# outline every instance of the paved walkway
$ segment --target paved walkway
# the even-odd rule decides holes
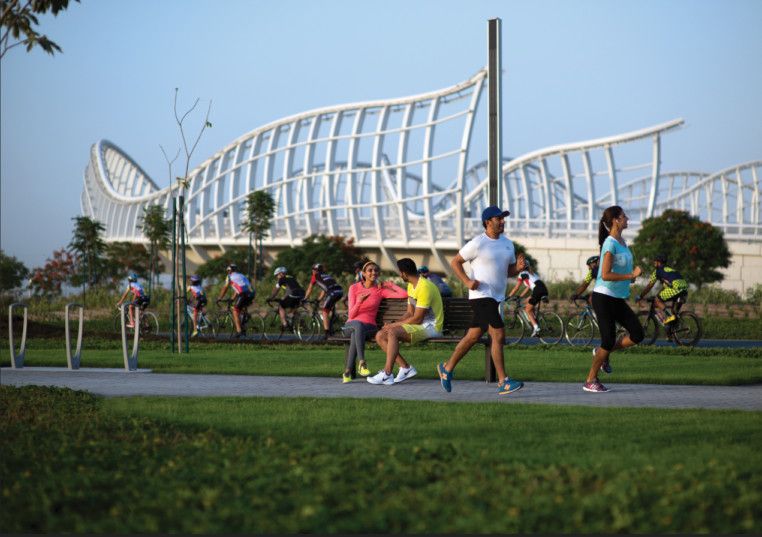
[[[584,392],[580,383],[527,382],[522,390],[506,396],[497,396],[496,385],[489,385],[481,381],[454,381],[452,393],[443,392],[438,381],[414,378],[398,385],[388,386],[373,386],[361,378],[345,385],[337,378],[315,377],[275,377],[234,375],[158,374],[145,370],[130,373],[117,369],[84,368],[74,371],[63,368],[28,367],[21,369],[1,368],[0,373],[0,384],[19,386],[26,385],[48,385],[83,390],[105,396],[185,396],[204,397],[223,396],[363,398],[378,398],[404,400],[423,400],[447,402],[493,402],[503,404],[527,403],[592,406],[597,407],[639,407],[729,409],[762,411],[762,385],[729,387],[606,383],[611,389],[609,393],[595,394]]]

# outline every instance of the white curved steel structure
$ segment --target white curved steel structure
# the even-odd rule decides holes
[[[488,200],[486,162],[474,156],[480,151],[472,139],[479,101],[487,78],[483,69],[467,80],[449,88],[410,97],[327,107],[275,121],[242,136],[192,170],[185,196],[188,245],[197,251],[248,244],[248,235],[241,230],[246,195],[256,190],[270,191],[276,202],[276,213],[267,246],[290,246],[313,234],[352,236],[362,249],[380,251],[391,262],[404,251],[429,251],[446,268],[445,252],[452,253],[482,229],[479,217]],[[683,208],[724,229],[727,237],[762,242],[760,187],[762,161],[751,162],[710,175],[698,173],[661,173],[661,136],[684,123],[680,119],[616,136],[544,148],[503,163],[502,198],[512,214],[506,226],[510,236],[595,237],[601,210],[614,203],[624,206],[631,217],[631,227],[669,207]],[[92,147],[81,200],[83,214],[103,222],[107,241],[146,242],[138,226],[144,208],[151,203],[170,208],[178,189],[160,188],[122,149],[103,139]]]

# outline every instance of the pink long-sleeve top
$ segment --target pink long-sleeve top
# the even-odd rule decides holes
[[[382,298],[407,298],[407,291],[403,289],[391,282],[387,281],[382,283],[380,289],[376,284],[367,289],[362,282],[358,282],[349,287],[348,308],[348,320],[356,320],[376,326],[376,317]],[[361,300],[364,295],[368,295],[368,298]]]

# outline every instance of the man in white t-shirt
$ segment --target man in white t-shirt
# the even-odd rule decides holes
[[[499,380],[498,394],[508,394],[523,387],[523,382],[508,377],[505,372],[503,348],[505,336],[500,306],[504,300],[508,277],[516,276],[525,266],[524,254],[516,255],[513,243],[504,235],[505,219],[510,213],[495,206],[489,206],[482,212],[482,221],[485,232],[468,242],[451,261],[451,266],[456,275],[469,290],[469,301],[472,311],[471,327],[458,344],[447,362],[440,363],[437,368],[442,386],[447,392],[451,392],[452,373],[458,363],[488,329],[491,340],[491,354]],[[470,262],[472,275],[467,275],[463,267],[465,262]]]

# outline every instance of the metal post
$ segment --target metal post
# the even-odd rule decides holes
[[[27,332],[28,310],[28,305],[21,303],[12,303],[9,307],[8,313],[9,333],[9,339],[11,359],[11,367],[14,369],[19,369],[24,367]],[[21,344],[18,354],[15,351],[13,328],[13,311],[17,308],[23,308],[23,324]]]
[[[80,368],[82,348],[82,344],[84,312],[84,305],[74,303],[70,303],[65,306],[65,336],[67,359],[67,365],[70,370],[75,370]],[[79,312],[79,323],[76,350],[72,355],[71,348],[70,319],[70,310],[73,308],[78,308]]]
[[[190,334],[189,330],[187,310],[187,298],[185,288],[187,279],[186,272],[186,259],[184,213],[184,195],[180,195],[179,200],[179,215],[178,219],[180,228],[180,249],[182,276],[181,283],[179,287],[180,292],[180,309],[182,316],[182,329],[184,348],[185,352],[189,353],[189,338]],[[178,343],[178,350],[180,351],[181,345],[179,338]]]
[[[501,57],[501,18],[497,18],[488,20],[488,152],[489,204],[501,206],[502,182],[502,141],[501,137],[502,123],[501,98],[502,98],[501,83],[502,66]]]
[[[176,291],[176,278],[177,274],[176,263],[176,256],[177,250],[176,246],[177,210],[176,204],[173,204],[172,231],[172,276],[171,287],[172,291],[170,305],[170,351],[175,352],[175,335]]]
[[[128,353],[126,323],[129,316],[128,310],[129,304],[121,304],[121,328],[124,365],[126,371],[136,371],[138,367],[139,339],[140,333],[140,307],[135,307],[134,328],[134,333],[132,349],[131,353]]]

